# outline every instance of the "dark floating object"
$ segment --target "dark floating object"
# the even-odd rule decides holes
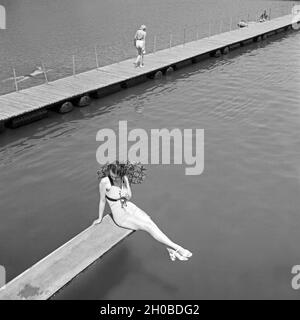
[[[78,103],[78,107],[83,107],[88,106],[91,102],[91,98],[87,95],[83,96],[82,96],[79,101]]]
[[[228,54],[230,50],[229,51],[229,47],[225,47],[223,50],[223,54],[226,54],[224,55]]]
[[[222,53],[221,54],[221,50],[218,49],[218,51],[217,49],[214,55],[216,57],[220,57]]]
[[[45,109],[41,109],[29,113],[23,114],[25,115],[18,116],[12,119],[8,125],[8,126],[12,128],[16,128],[33,122],[41,119],[46,117],[48,113],[49,112]]]
[[[123,89],[127,89],[128,87],[128,83],[125,81],[123,81],[120,85],[121,88]]]
[[[173,73],[174,72],[174,68],[170,66],[171,67],[168,67],[166,71],[166,75],[169,75]]]
[[[154,76],[154,79],[160,79],[164,76],[163,75],[162,71],[157,71]]]
[[[68,102],[63,103],[59,109],[58,108],[58,112],[63,114],[66,113],[70,112],[72,111],[74,107],[72,103],[68,101]]]

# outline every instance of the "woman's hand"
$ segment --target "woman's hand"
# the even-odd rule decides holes
[[[127,196],[126,195],[127,200],[131,200],[129,199],[133,196],[132,195],[131,189],[128,177],[127,177],[125,174],[124,179],[126,183],[126,188],[125,188]]]
[[[97,225],[97,224],[101,223],[102,219],[101,217],[101,219],[99,218],[97,219],[93,222],[93,225]]]
[[[120,197],[123,197],[127,199],[128,201],[130,198],[130,194],[127,192],[122,190],[120,193]]]
[[[127,193],[126,192],[124,196],[128,201],[130,199],[130,195]]]

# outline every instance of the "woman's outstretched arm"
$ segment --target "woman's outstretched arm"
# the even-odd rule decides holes
[[[130,184],[127,176],[125,174],[124,178],[126,185],[128,196],[128,201],[132,196],[132,194]]]
[[[134,45],[136,48],[136,44],[137,36],[138,32],[136,32],[134,38]]]
[[[106,200],[105,194],[106,190],[106,184],[104,180],[103,179],[100,181],[99,188],[100,197],[99,204],[99,216],[97,220],[95,220],[93,224],[97,224],[101,222],[102,220],[105,206]]]

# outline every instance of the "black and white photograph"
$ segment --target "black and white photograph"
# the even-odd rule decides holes
[[[0,0],[0,300],[53,300],[54,305],[60,300],[93,300],[98,302],[97,316],[118,317],[185,315],[200,317],[201,303],[208,300],[300,300],[300,1],[272,0]],[[126,302],[147,301],[143,308],[126,306]],[[154,307],[151,301],[161,302]]]

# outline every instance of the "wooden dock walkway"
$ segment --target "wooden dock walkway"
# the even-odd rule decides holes
[[[44,300],[48,299],[80,273],[104,254],[121,241],[134,232],[133,231],[118,227],[113,221],[110,215],[106,215],[100,224],[91,226],[63,245],[8,283],[4,287],[0,288],[0,300]]]
[[[158,71],[164,71],[169,67],[177,68],[186,63],[190,63],[194,59],[217,52],[222,53],[224,48],[232,49],[250,40],[255,41],[260,36],[269,36],[273,34],[277,31],[282,31],[290,27],[292,22],[292,15],[285,16],[261,23],[251,23],[249,27],[233,30],[162,50],[146,55],[144,68],[134,68],[134,58],[64,78],[45,84],[14,92],[0,96],[0,122],[4,123],[8,120],[40,109],[46,108],[82,97],[91,93],[104,92],[107,94],[145,80],[152,77]]]

